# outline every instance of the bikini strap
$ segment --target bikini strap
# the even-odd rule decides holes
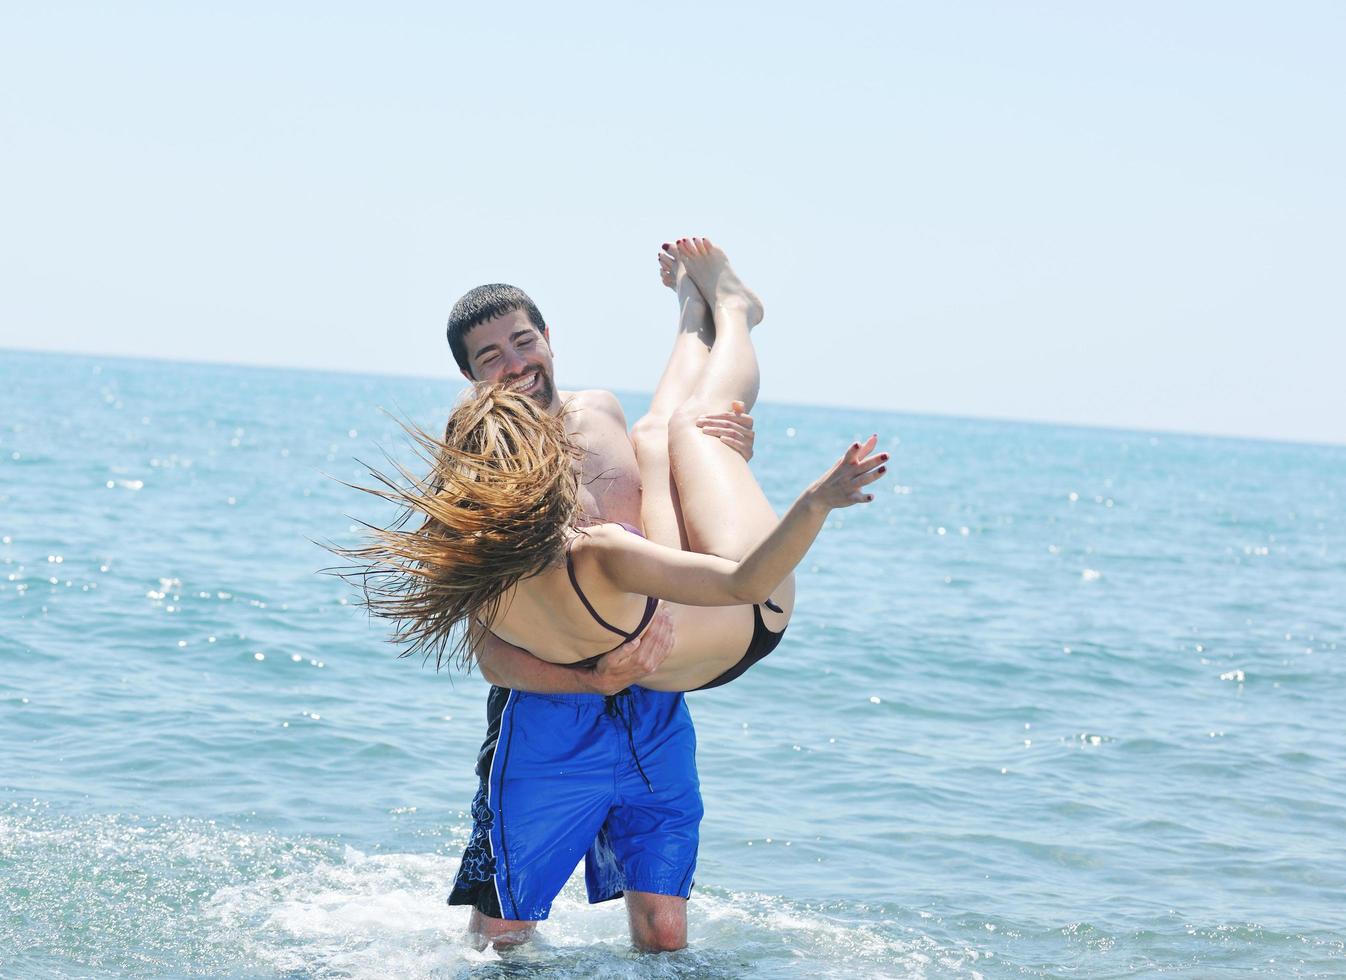
[[[659,600],[655,597],[648,597],[644,614],[640,622],[633,632],[628,637],[628,639],[641,635],[652,619],[656,611]]]
[[[646,615],[635,633],[629,634],[605,621],[596,611],[580,587],[574,568],[571,551],[574,538],[566,545],[566,565],[569,578],[575,592],[586,609],[597,623],[608,630],[627,639],[639,633],[644,627],[652,616],[653,612],[649,607],[649,603],[655,601],[651,599],[647,603]]]

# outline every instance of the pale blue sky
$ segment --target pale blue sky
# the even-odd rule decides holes
[[[3,109],[0,346],[453,377],[442,322],[458,294],[483,281],[512,281],[532,293],[552,326],[561,384],[650,390],[672,331],[673,299],[658,286],[653,256],[660,240],[701,233],[722,242],[769,310],[758,335],[766,400],[1346,442],[1344,223],[1346,216],[1346,5],[1338,3],[829,3],[800,7],[778,4],[6,4],[0,14],[0,86]]]

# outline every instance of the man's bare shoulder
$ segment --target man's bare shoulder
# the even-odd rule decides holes
[[[624,428],[625,418],[620,402],[612,392],[604,389],[587,389],[573,392],[563,392],[562,397],[567,408],[574,411],[590,411],[607,416],[622,423]]]

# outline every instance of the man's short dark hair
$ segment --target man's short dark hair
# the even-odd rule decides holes
[[[497,283],[479,286],[469,291],[456,302],[450,313],[447,326],[447,338],[456,363],[469,377],[473,376],[467,353],[465,339],[470,330],[481,323],[509,313],[522,310],[539,333],[545,333],[545,323],[538,308],[527,294],[515,286]]]

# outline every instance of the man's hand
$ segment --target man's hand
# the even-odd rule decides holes
[[[614,694],[639,682],[657,669],[672,651],[675,640],[673,621],[665,603],[661,602],[647,628],[637,637],[602,657],[590,672],[590,682],[595,692],[606,695]]]
[[[698,417],[697,424],[705,434],[716,437],[743,456],[746,461],[750,461],[753,455],[753,447],[755,436],[753,429],[753,418],[745,412],[744,402],[733,401],[730,412]]]

